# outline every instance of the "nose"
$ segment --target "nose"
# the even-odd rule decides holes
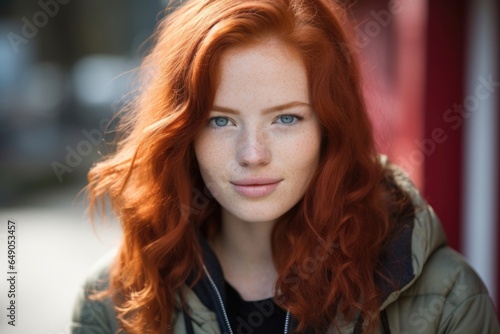
[[[269,148],[267,136],[262,129],[254,128],[256,129],[244,129],[239,136],[237,146],[237,160],[240,165],[247,167],[265,165],[269,163],[271,159],[271,153]]]

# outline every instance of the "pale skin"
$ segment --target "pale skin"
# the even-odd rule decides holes
[[[244,300],[262,300],[273,296],[277,273],[272,259],[271,244],[271,231],[277,219],[292,208],[302,197],[318,165],[321,137],[319,121],[311,107],[306,69],[299,53],[276,39],[270,38],[258,43],[230,48],[222,55],[220,67],[220,81],[208,122],[195,141],[195,152],[203,179],[215,198],[221,206],[222,213],[221,232],[209,241],[221,264],[225,278],[240,294]]]

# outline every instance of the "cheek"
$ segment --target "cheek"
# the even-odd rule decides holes
[[[297,169],[304,174],[312,175],[315,171],[317,167],[319,161],[321,140],[320,136],[312,135],[307,136],[303,136],[301,140],[297,142],[296,147],[295,154],[290,155],[292,165],[296,166]]]
[[[209,138],[202,138],[194,142],[194,148],[195,156],[197,160],[200,172],[204,183],[211,195],[217,202],[221,203],[221,199],[224,203],[224,197],[223,195],[226,191],[227,175],[225,163],[226,163],[228,158],[227,154],[228,150]]]
[[[223,172],[223,163],[228,159],[224,155],[227,149],[223,147],[222,143],[213,140],[210,136],[202,135],[194,142],[194,148],[195,154],[201,174],[206,184],[211,183]]]

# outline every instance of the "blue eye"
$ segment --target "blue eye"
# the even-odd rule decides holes
[[[296,117],[291,115],[281,115],[283,116],[279,116],[280,121],[285,124],[289,124],[293,123]]]
[[[301,116],[292,114],[286,114],[278,116],[277,121],[279,123],[287,125],[291,125],[303,119]]]
[[[210,119],[210,124],[216,127],[223,127],[227,126],[229,122],[228,118],[224,117],[212,117],[214,118]]]

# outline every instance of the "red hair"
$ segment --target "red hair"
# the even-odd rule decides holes
[[[344,10],[330,0],[268,0],[264,1],[201,0],[187,2],[160,23],[156,35],[156,44],[142,65],[142,87],[118,131],[127,135],[118,141],[116,152],[94,166],[89,173],[90,210],[107,194],[123,227],[123,242],[111,273],[110,292],[114,295],[117,314],[123,329],[130,333],[160,333],[171,326],[171,314],[177,306],[174,297],[193,271],[198,274],[197,280],[203,275],[201,253],[197,232],[202,231],[208,238],[217,228],[218,203],[209,196],[201,197],[204,187],[191,144],[206,122],[217,88],[218,61],[228,47],[257,42],[271,35],[300,51],[307,69],[312,105],[321,123],[323,136],[319,165],[302,200],[276,223],[272,236],[273,255],[279,276],[276,283],[276,302],[296,316],[299,332],[309,327],[322,332],[332,323],[353,320],[358,313],[365,319],[368,330],[374,330],[378,322],[379,292],[374,282],[378,257],[390,230],[386,197],[381,185],[383,171],[375,152],[370,122],[365,109],[360,86],[360,77],[350,38],[346,32],[348,23]]]

